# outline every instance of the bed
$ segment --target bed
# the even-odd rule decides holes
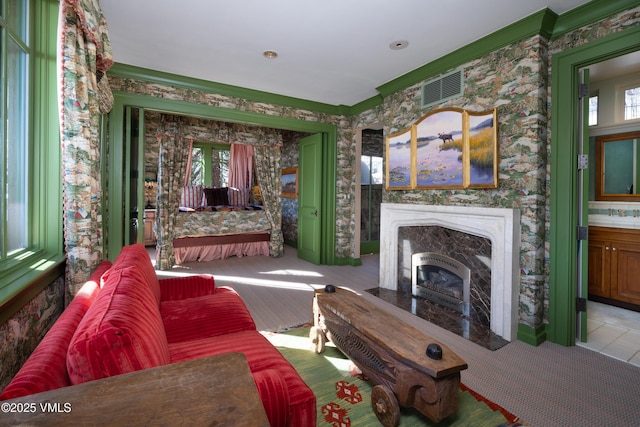
[[[270,224],[263,210],[259,209],[218,207],[215,211],[211,209],[196,211],[180,212],[177,217],[173,242],[175,260],[177,264],[196,261],[208,261],[227,258],[231,256],[269,256]]]

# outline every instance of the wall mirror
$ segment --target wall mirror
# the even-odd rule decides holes
[[[596,200],[609,201],[640,201],[640,182],[638,173],[640,156],[640,131],[600,136],[596,137],[596,156],[595,195]]]

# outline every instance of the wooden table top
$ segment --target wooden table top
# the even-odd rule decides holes
[[[374,304],[367,299],[350,290],[336,287],[336,292],[328,293],[323,290],[316,290],[315,295],[320,311],[329,310],[359,331],[382,348],[386,348],[393,354],[395,359],[419,371],[425,372],[434,378],[441,378],[468,368],[467,363],[445,345]],[[426,354],[427,346],[432,343],[440,344],[442,351],[442,359],[436,360],[429,358]]]
[[[175,425],[206,425],[268,427],[269,423],[245,357],[242,353],[229,353],[222,355],[198,359],[130,373],[1,402],[0,426],[31,425],[61,426],[76,425],[91,426],[120,424],[124,426]]]

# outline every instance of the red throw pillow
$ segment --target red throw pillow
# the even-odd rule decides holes
[[[146,249],[143,245],[139,243],[123,247],[121,253],[114,262],[111,271],[115,271],[119,269],[135,266],[143,276],[146,284],[147,284],[156,298],[158,304],[160,303],[161,293],[156,272]]]
[[[85,315],[73,337],[67,355],[67,367],[71,383],[75,384],[148,368],[169,364],[169,350],[156,298],[146,284],[146,279],[140,269],[131,266],[108,271],[103,277],[104,285],[96,300]]]

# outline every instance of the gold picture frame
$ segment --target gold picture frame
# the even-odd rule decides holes
[[[282,197],[287,198],[298,198],[298,168],[296,167],[282,169],[281,178],[282,189],[281,193]]]
[[[497,109],[478,112],[473,112],[458,108],[453,107],[435,110],[423,116],[409,128],[389,135],[386,139],[386,190],[488,188],[498,188],[498,146]]]

